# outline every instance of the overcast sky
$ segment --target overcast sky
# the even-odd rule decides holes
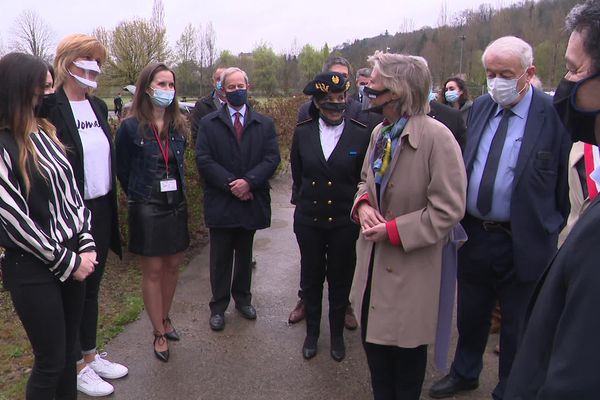
[[[331,47],[356,39],[376,36],[388,30],[392,34],[402,30],[409,20],[415,29],[425,26],[436,26],[444,3],[450,17],[465,9],[476,9],[484,2],[476,0],[418,0],[414,1],[398,0],[361,1],[293,0],[251,0],[241,1],[163,0],[168,39],[172,46],[188,23],[205,26],[208,22],[212,22],[216,35],[216,45],[219,51],[227,49],[233,53],[250,52],[258,43],[269,43],[277,53],[289,52],[295,40],[299,48],[308,42],[319,49],[325,42]],[[5,49],[9,48],[12,28],[16,19],[22,11],[29,9],[41,16],[53,30],[55,43],[69,33],[91,33],[98,25],[111,30],[121,21],[136,17],[149,18],[152,12],[152,0],[104,0],[96,2],[76,0],[1,0],[0,13],[0,37]],[[515,0],[493,0],[485,2],[496,8],[512,4]]]

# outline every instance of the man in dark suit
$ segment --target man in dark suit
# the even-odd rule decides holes
[[[369,84],[370,80],[371,72],[371,68],[361,68],[357,70],[356,75],[355,86],[356,84],[356,89],[355,93],[351,96],[358,102],[362,104],[362,108],[364,109],[368,108],[368,102],[363,95],[363,89]]]
[[[478,378],[482,368],[482,357],[488,339],[491,313],[498,298],[502,312],[502,320],[500,340],[499,382],[493,393],[494,400],[502,399],[516,349],[518,328],[524,317],[527,303],[539,278],[556,248],[558,236],[569,212],[567,178],[570,141],[552,105],[552,98],[530,86],[530,80],[535,74],[531,45],[515,37],[503,37],[489,44],[482,57],[487,74],[489,94],[478,98],[474,103],[467,129],[467,144],[464,154],[465,164],[469,181],[467,195],[467,212],[462,222],[469,238],[458,254],[458,309],[457,321],[459,336],[456,352],[450,373],[432,386],[429,393],[432,398],[450,397],[460,391],[478,388]]]
[[[200,120],[211,112],[219,110],[225,102],[224,96],[220,90],[220,83],[221,75],[225,69],[224,67],[219,67],[214,72],[212,76],[212,82],[213,90],[208,94],[197,101],[194,106],[190,114],[191,131],[192,143],[195,144],[197,135],[197,131]]]
[[[246,73],[238,68],[228,68],[222,72],[221,81],[227,104],[219,110],[207,115],[200,121],[196,145],[197,166],[205,181],[204,196],[205,224],[209,228],[210,242],[210,275],[212,298],[210,302],[211,316],[209,322],[211,329],[218,331],[225,327],[224,314],[232,296],[242,316],[251,320],[256,319],[256,311],[251,303],[251,267],[253,238],[256,230],[270,227],[271,210],[270,205],[269,182],[280,161],[279,149],[273,120],[254,111],[247,104],[247,93],[248,81]]]
[[[460,111],[435,101],[430,101],[430,111],[428,115],[442,123],[451,131],[463,152],[466,144],[466,127],[461,115]]]
[[[597,316],[600,299],[600,272],[597,255],[600,244],[600,195],[596,197],[575,225],[540,280],[527,310],[526,325],[507,385],[505,399],[561,399],[595,399],[599,397],[600,387],[598,379],[597,363],[600,358],[600,349],[597,344],[600,320]],[[600,109],[600,97],[598,89],[600,82],[600,25],[600,1],[589,0],[574,7],[566,18],[567,28],[571,33],[565,56],[568,72],[557,87],[554,98],[555,106],[573,140],[596,145],[600,142],[600,127],[598,120]],[[593,173],[586,172],[586,177],[593,180],[587,185],[594,185],[599,181],[597,168]]]

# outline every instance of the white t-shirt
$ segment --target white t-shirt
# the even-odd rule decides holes
[[[88,100],[81,101],[70,101],[70,103],[82,145],[83,151],[84,177],[84,199],[88,200],[100,197],[107,194],[111,189],[111,176],[110,149],[108,140]]]
[[[323,153],[326,161],[327,161],[335,148],[343,132],[345,123],[344,121],[340,124],[336,126],[332,126],[328,125],[319,117],[319,122],[320,140]]]

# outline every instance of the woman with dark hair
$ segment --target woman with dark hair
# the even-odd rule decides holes
[[[442,88],[443,91],[440,97],[442,103],[459,110],[466,126],[471,107],[473,103],[469,96],[468,89],[464,81],[460,78],[456,77],[452,77],[445,82]]]
[[[91,396],[103,396],[111,394],[114,390],[113,386],[102,379],[116,379],[127,375],[128,369],[120,364],[108,361],[105,352],[99,354],[96,349],[99,308],[98,297],[109,249],[121,257],[121,244],[118,220],[115,166],[111,131],[108,122],[108,110],[105,102],[91,93],[97,86],[97,80],[107,56],[106,49],[95,37],[82,34],[72,34],[61,40],[57,47],[54,64],[56,94],[46,96],[43,108],[49,119],[56,127],[58,137],[65,147],[68,159],[74,172],[79,191],[92,215],[92,234],[97,245],[98,265],[93,274],[87,279],[84,306],[79,335],[78,351],[81,355],[77,365],[77,386],[79,391]]]
[[[142,256],[142,286],[144,303],[154,330],[154,353],[159,360],[166,362],[169,357],[168,341],[180,339],[169,318],[169,313],[177,284],[179,267],[183,259],[183,251],[190,245],[187,224],[187,207],[184,182],[184,156],[187,132],[186,121],[180,112],[175,90],[175,73],[163,63],[153,63],[143,69],[136,83],[137,89],[128,116],[122,123],[116,134],[117,172],[118,178],[128,199],[129,237],[129,251]]]
[[[294,217],[294,228],[301,254],[301,286],[306,313],[306,336],[302,350],[303,357],[308,360],[317,354],[317,344],[320,333],[323,285],[327,277],[329,298],[329,319],[331,338],[330,356],[337,361],[342,361],[346,355],[343,335],[344,321],[356,258],[355,245],[359,228],[349,217],[353,199],[369,139],[369,132],[364,124],[344,117],[347,91],[351,83],[339,72],[325,72],[317,75],[304,89],[304,93],[313,96],[309,111],[312,118],[302,122],[295,129],[290,157],[293,181],[293,202],[296,206]]]
[[[74,349],[79,327],[85,290],[83,281],[93,272],[96,264],[96,247],[90,232],[90,213],[78,191],[74,175],[52,125],[35,115],[42,100],[48,70],[44,62],[36,57],[19,53],[11,53],[0,59],[0,182],[0,218],[2,245],[6,250],[2,265],[4,286],[10,293],[13,304],[28,336],[34,353],[34,363],[26,390],[26,400],[77,399]]]

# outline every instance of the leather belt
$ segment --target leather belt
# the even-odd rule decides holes
[[[477,225],[481,225],[482,229],[487,232],[503,232],[511,236],[512,236],[511,226],[511,222],[503,222],[487,220],[482,220],[470,215],[466,215]]]

